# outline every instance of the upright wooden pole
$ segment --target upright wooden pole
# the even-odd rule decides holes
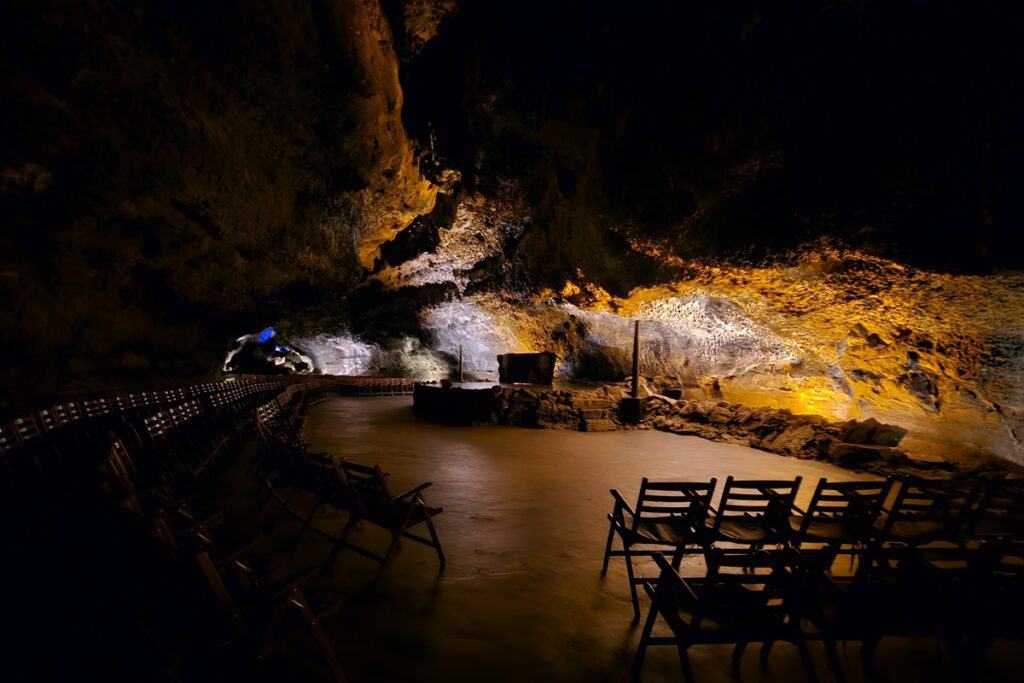
[[[633,356],[632,371],[632,380],[631,395],[634,399],[638,397],[639,361],[639,320],[635,320],[634,325]]]
[[[463,358],[463,348],[461,344],[459,347],[459,381],[462,382],[464,381]]]

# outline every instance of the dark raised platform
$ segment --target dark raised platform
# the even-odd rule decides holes
[[[417,413],[434,420],[451,424],[472,424],[484,422],[490,422],[495,408],[496,396],[499,384],[491,382],[464,382],[445,386],[434,384],[417,383],[413,390],[413,404]]]

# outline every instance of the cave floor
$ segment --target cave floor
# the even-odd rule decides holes
[[[392,491],[402,491],[425,480],[434,484],[426,493],[427,503],[445,507],[436,523],[449,563],[440,575],[432,549],[406,542],[370,597],[359,597],[377,565],[350,552],[342,552],[329,578],[317,579],[311,587],[330,599],[343,596],[351,603],[325,621],[325,628],[351,681],[626,681],[640,628],[632,625],[624,565],[615,559],[605,579],[599,574],[611,500],[607,489],[615,487],[634,500],[642,475],[653,479],[764,478],[804,476],[799,504],[806,504],[819,476],[843,480],[862,476],[827,464],[783,457],[747,448],[654,431],[588,433],[497,427],[444,427],[415,417],[409,397],[333,399],[309,411],[306,432],[314,448],[364,463],[379,463],[389,472]],[[875,661],[888,680],[958,681],[945,650],[940,657],[932,640],[885,639]],[[315,657],[294,657],[295,647],[313,653],[300,639],[267,662],[267,680],[325,680],[326,672]],[[755,645],[743,660],[746,680],[805,681],[795,648],[780,644],[772,652],[769,672],[759,671]],[[731,681],[728,646],[697,646],[690,653],[698,681]],[[1019,680],[1014,669],[1024,665],[1024,651],[1002,640],[992,647],[981,674],[985,680]],[[677,681],[681,676],[674,648],[651,648],[643,670],[645,681]],[[282,550],[282,557],[300,564],[319,563],[328,551],[327,541],[308,533],[297,550]],[[237,472],[222,483],[239,504],[257,492],[243,492],[243,473]],[[843,658],[850,681],[865,680],[854,643]],[[368,529],[357,533],[356,542],[382,549],[388,539]],[[831,680],[820,645],[810,644],[821,680]],[[318,526],[337,532],[344,518],[326,514],[317,518]],[[294,537],[298,521],[280,525],[275,535]],[[684,573],[703,573],[701,559],[684,562]]]

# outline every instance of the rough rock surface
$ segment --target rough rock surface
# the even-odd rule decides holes
[[[389,23],[377,0],[319,0],[309,3],[84,0],[64,3],[5,2],[0,20],[0,197],[4,223],[0,244],[2,355],[17,362],[5,362],[2,397],[9,405],[32,406],[41,397],[120,386],[182,381],[218,369],[230,341],[355,281],[381,244],[433,204],[433,187],[419,173],[401,118],[403,96]]]
[[[896,448],[906,431],[896,426],[882,424],[872,419],[864,421],[831,422],[818,415],[796,415],[785,409],[753,408],[722,401],[675,400],[656,394],[648,399],[647,423],[653,428],[674,433],[695,435],[706,439],[748,446],[784,455],[823,460],[854,469],[893,469],[907,466],[909,462],[905,454]]]

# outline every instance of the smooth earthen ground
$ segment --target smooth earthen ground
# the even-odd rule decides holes
[[[428,503],[445,507],[437,523],[449,563],[441,575],[432,550],[407,542],[370,597],[359,598],[359,589],[372,576],[376,565],[351,553],[342,553],[330,578],[316,583],[327,596],[345,597],[352,602],[324,624],[352,681],[626,681],[640,628],[632,624],[624,565],[616,560],[604,579],[599,574],[613,486],[634,499],[643,475],[653,479],[705,480],[711,477],[772,478],[805,477],[798,503],[805,505],[819,476],[845,480],[862,476],[827,464],[768,454],[757,450],[654,431],[591,433],[497,427],[445,427],[414,417],[410,398],[336,398],[309,411],[306,432],[314,448],[363,463],[380,463],[389,473],[393,492],[401,491],[425,480],[434,484],[426,493]],[[886,639],[875,656],[880,669],[889,681],[957,681],[947,653],[938,654],[934,641]],[[773,650],[768,672],[759,671],[756,645],[749,650],[742,665],[745,681],[805,681],[795,649],[781,644]],[[731,681],[728,646],[695,646],[690,653],[698,682]],[[981,673],[985,680],[1011,681],[1024,663],[1022,648],[1000,641],[993,647]],[[681,678],[676,652],[670,648],[653,648],[644,667],[644,681],[675,681]],[[314,657],[271,661],[267,671],[313,680],[326,676]],[[327,554],[327,541],[309,534],[289,557],[317,563]],[[865,680],[854,642],[843,657],[850,681]],[[387,537],[370,529],[357,533],[357,541],[383,549]],[[820,645],[811,644],[821,680],[831,680]],[[343,520],[342,515],[324,515],[317,523],[336,532]],[[700,559],[684,563],[684,572],[703,572]],[[275,535],[298,529],[293,520]],[[313,651],[300,640],[294,647]],[[304,670],[293,670],[298,659]]]

